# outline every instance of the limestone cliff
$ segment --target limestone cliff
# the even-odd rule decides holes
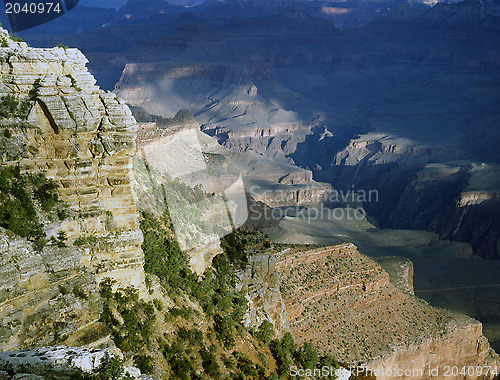
[[[74,348],[60,346],[53,347],[45,347],[29,350],[20,350],[0,353],[0,378],[8,380],[15,379],[46,380],[68,380],[81,378],[84,372],[94,373],[100,369],[100,366],[113,359],[123,360],[123,356],[119,351],[111,349],[102,349]],[[128,375],[130,379],[152,380],[149,376],[143,375],[136,367],[124,367],[124,374]]]
[[[132,186],[132,155],[135,149],[136,124],[129,109],[113,94],[100,91],[86,67],[86,58],[76,49],[59,48],[45,49],[31,48],[26,43],[12,41],[6,30],[0,29],[0,96],[14,96],[29,103],[29,113],[26,119],[4,118],[0,124],[9,131],[0,137],[1,156],[0,166],[19,164],[24,172],[43,172],[58,184],[61,199],[73,210],[71,216],[59,223],[46,220],[44,228],[48,238],[61,230],[67,233],[69,247],[46,246],[38,253],[27,240],[14,238],[1,231],[0,256],[0,349],[10,349],[62,343],[72,345],[107,344],[99,322],[99,298],[95,286],[104,277],[116,278],[121,285],[131,284],[143,290],[143,256],[141,248],[142,234],[138,226],[138,212]]]

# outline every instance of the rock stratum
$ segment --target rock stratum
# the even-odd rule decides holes
[[[278,257],[276,268],[280,277],[284,302],[287,308],[291,330],[298,342],[312,341],[325,350],[345,359],[346,363],[355,366],[359,365],[377,374],[376,379],[434,378],[428,371],[437,367],[443,379],[445,366],[486,366],[499,367],[500,358],[490,347],[487,340],[482,334],[482,324],[469,317],[433,307],[424,301],[413,296],[408,263],[401,262],[399,258],[392,260],[384,258],[385,263],[395,268],[391,276],[378,264],[359,252],[354,244],[344,244],[336,246],[300,251],[292,249],[284,250]],[[410,375],[387,375],[387,369],[411,369]],[[494,379],[496,375],[458,376],[457,379]]]
[[[118,350],[104,349],[73,348],[62,346],[54,346],[52,347],[44,347],[28,350],[9,351],[0,353],[0,376],[4,379],[57,380],[68,380],[78,378],[85,372],[91,373],[99,369],[102,363],[115,357],[122,358],[123,356]],[[124,367],[124,373],[129,375],[132,379],[151,380],[150,376],[144,375],[135,367]]]
[[[132,186],[132,155],[135,149],[136,124],[129,109],[113,94],[100,91],[85,67],[86,58],[76,49],[36,49],[10,39],[3,30],[0,36],[8,46],[0,48],[1,93],[31,100],[32,104],[27,120],[7,119],[1,121],[10,132],[0,137],[2,165],[19,164],[25,172],[44,172],[58,184],[62,198],[75,214],[59,223],[48,222],[44,226],[50,237],[60,231],[67,232],[70,244],[80,239],[81,246],[60,247],[48,246],[37,252],[30,242],[1,231],[0,264],[0,349],[7,350],[62,344],[72,346],[102,346],[113,345],[99,322],[100,302],[97,285],[103,277],[113,277],[121,285],[134,285],[144,292],[143,254],[141,249],[142,235],[138,227],[137,204]],[[252,258],[246,271],[241,273],[240,286],[247,290],[252,306],[247,316],[250,326],[267,318],[284,331],[290,327],[299,343],[310,339],[326,350],[353,364],[361,362],[374,369],[392,365],[409,366],[417,362],[422,369],[447,365],[498,365],[499,360],[482,335],[480,322],[435,308],[411,296],[411,264],[392,262],[394,278],[406,277],[392,284],[390,276],[378,264],[358,253],[352,244],[325,249],[296,251],[286,249],[278,258],[276,269],[281,277],[282,287],[278,287],[273,258],[266,256]],[[311,179],[309,170],[295,170],[294,175],[277,177],[281,185],[302,185]],[[332,137],[325,128],[319,128],[318,141],[330,141]],[[208,153],[217,163],[220,147]],[[248,164],[252,155],[241,157],[242,168]],[[269,138],[272,131],[260,131],[262,137]],[[240,339],[238,343],[243,348],[250,340]],[[267,166],[261,160],[256,172]],[[162,293],[160,286],[153,292]],[[168,306],[177,304],[169,299]],[[254,89],[246,95],[256,95]],[[204,259],[200,267],[207,267]],[[157,295],[165,301],[167,296]]]
[[[86,58],[78,50],[59,48],[47,49],[31,48],[26,43],[13,41],[3,28],[0,33],[3,45],[0,49],[0,95],[30,99],[30,110],[27,119],[2,119],[1,124],[11,132],[0,136],[1,166],[19,165],[23,172],[42,172],[55,181],[59,188],[60,198],[69,205],[73,215],[59,223],[47,221],[44,226],[48,238],[62,230],[67,234],[69,247],[46,246],[37,252],[31,243],[0,231],[0,318],[1,322],[0,349],[5,350],[57,344],[74,345],[108,345],[110,340],[98,321],[100,304],[97,285],[104,276],[114,278],[121,284],[144,289],[143,254],[141,249],[142,235],[138,225],[138,212],[132,185],[132,155],[135,149],[136,123],[129,109],[113,94],[99,90],[93,77],[86,68]],[[78,247],[70,245],[77,239],[81,240]]]

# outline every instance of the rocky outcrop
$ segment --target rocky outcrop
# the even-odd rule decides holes
[[[258,328],[265,319],[273,324],[276,335],[279,336],[290,330],[286,308],[281,295],[279,278],[275,268],[276,262],[276,257],[268,253],[260,253],[250,256],[248,266],[243,270],[238,273],[238,280],[237,289],[245,292],[249,301],[248,308],[245,318],[245,325],[250,328]]]
[[[30,350],[24,350],[4,352],[0,352],[0,374],[1,378],[7,380],[16,379],[45,380],[69,380],[81,377],[84,373],[91,374],[96,373],[104,363],[114,358],[123,359],[123,355],[118,350],[104,349],[93,349],[73,347],[57,346],[51,347],[43,347]],[[133,379],[152,380],[149,376],[143,375],[136,367],[124,367],[123,374],[127,374]]]
[[[1,269],[3,274],[1,284],[0,317],[2,329],[0,347],[6,349],[21,348],[60,343],[71,344],[107,344],[98,340],[104,337],[98,322],[99,305],[96,287],[103,277],[113,277],[122,285],[133,285],[145,292],[143,271],[142,234],[138,226],[138,214],[135,196],[132,187],[132,155],[135,149],[136,123],[129,110],[114,94],[102,92],[95,84],[95,80],[85,67],[87,60],[78,50],[61,48],[41,49],[28,47],[26,43],[12,41],[6,31],[1,29],[0,38],[7,47],[0,47],[0,96],[13,95],[21,100],[30,99],[30,109],[27,119],[2,119],[1,124],[10,131],[2,135],[0,143],[2,150],[1,165],[18,165],[26,172],[43,172],[58,184],[60,197],[72,210],[72,216],[59,223],[46,221],[44,226],[48,238],[60,231],[66,232],[69,245],[76,241],[78,245],[65,248],[48,246],[36,253],[29,242],[13,238],[2,233],[0,252]]]
[[[414,295],[413,278],[414,274],[413,263],[408,259],[403,257],[393,256],[389,256],[385,257],[378,257],[373,260],[379,263],[384,270],[389,274],[390,281],[393,285],[399,289],[412,295]]]
[[[47,246],[40,252],[34,250],[31,243],[24,239],[8,237],[4,229],[0,234],[0,346],[4,350],[63,342],[71,345],[78,344],[92,344],[102,339],[100,343],[107,344],[106,333],[98,322],[100,302],[95,271],[81,263],[84,253],[82,249],[75,247],[60,248]]]
[[[482,325],[474,319],[435,308],[409,293],[407,278],[404,292],[392,284],[388,273],[378,264],[358,252],[355,246],[350,243],[336,246],[306,251],[290,249],[281,252],[276,267],[282,281],[283,297],[288,313],[291,329],[299,343],[312,340],[325,352],[329,352],[355,366],[361,363],[363,367],[379,373],[377,379],[411,378],[415,372],[405,375],[380,376],[382,370],[401,368],[422,371],[417,377],[424,379],[432,378],[428,371],[438,366],[441,376],[445,366],[500,366],[500,358],[490,347],[482,332]],[[473,375],[470,379],[494,379],[493,375],[489,376]]]

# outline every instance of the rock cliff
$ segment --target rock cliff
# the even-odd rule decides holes
[[[500,366],[500,358],[490,347],[482,332],[482,325],[474,319],[433,307],[412,295],[408,282],[399,289],[392,284],[388,273],[378,264],[358,252],[352,243],[336,246],[306,251],[287,249],[278,256],[277,270],[282,281],[283,297],[288,312],[291,329],[299,342],[313,340],[324,350],[331,352],[355,366],[361,363],[363,367],[379,373],[376,379],[411,378],[418,372],[417,378],[425,379],[430,378],[429,369],[439,367],[441,377],[446,366]],[[391,376],[380,375],[389,368],[411,369],[411,375]],[[459,376],[454,378],[481,379],[495,377],[475,375],[470,377]]]
[[[1,124],[8,132],[0,136],[1,158],[0,166],[19,165],[24,172],[43,172],[58,185],[61,199],[66,202],[72,211],[71,216],[59,223],[47,220],[43,226],[48,238],[63,230],[67,234],[69,247],[46,246],[40,251],[36,251],[30,242],[1,232],[0,257],[0,317],[2,329],[0,336],[0,349],[23,348],[61,343],[75,345],[107,344],[106,336],[98,322],[100,305],[96,285],[104,277],[116,278],[121,285],[133,285],[144,291],[143,255],[141,250],[142,234],[138,226],[138,212],[132,186],[132,155],[135,149],[136,123],[129,110],[115,95],[99,90],[85,65],[87,60],[78,50],[61,48],[44,49],[32,48],[25,43],[13,41],[3,28],[0,32],[0,96],[13,96],[29,103],[29,113],[26,120],[15,118],[2,118]]]
[[[238,272],[238,283],[237,288],[245,292],[249,301],[249,309],[246,314],[245,324],[250,327],[254,328],[259,326],[265,319],[273,324],[275,333],[279,336],[290,330],[286,308],[281,295],[279,277],[275,267],[276,263],[276,257],[266,253],[260,253],[250,256],[248,266],[242,271]]]

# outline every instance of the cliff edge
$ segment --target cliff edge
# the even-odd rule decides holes
[[[10,100],[20,102],[26,111],[25,115],[4,115],[0,121],[3,132],[0,136],[0,168],[18,165],[22,173],[43,173],[57,184],[60,199],[69,205],[70,213],[61,220],[43,220],[43,231],[47,239],[65,232],[67,242],[36,247],[27,239],[16,237],[9,231],[0,229],[0,350],[6,350],[58,344],[70,345],[107,346],[110,342],[99,321],[100,299],[96,285],[105,277],[115,278],[121,286],[132,285],[144,292],[143,254],[141,248],[142,234],[139,228],[137,204],[132,185],[132,156],[134,152],[137,125],[129,109],[114,94],[101,91],[95,84],[95,80],[86,67],[87,60],[79,50],[62,47],[49,49],[31,48],[26,43],[14,41],[5,29],[0,29],[0,96],[3,105]]]

